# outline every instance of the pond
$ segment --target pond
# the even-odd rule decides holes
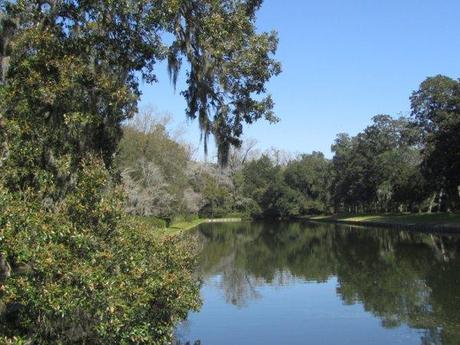
[[[203,245],[199,260],[199,274],[203,281],[201,291],[203,306],[199,312],[189,313],[188,318],[175,330],[179,344],[217,345],[222,344],[354,344],[446,344],[460,344],[460,237],[453,235],[444,236],[387,229],[361,228],[331,224],[298,223],[255,223],[205,224],[196,229],[195,233]]]

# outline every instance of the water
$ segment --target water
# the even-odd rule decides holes
[[[460,344],[460,237],[434,235],[383,229],[357,228],[328,224],[286,223],[236,223],[232,224],[206,224],[197,229],[196,234],[202,244],[198,274],[204,279],[201,291],[203,306],[199,312],[189,314],[188,319],[175,330],[180,344],[199,342],[203,345],[226,344],[354,344],[425,344]]]

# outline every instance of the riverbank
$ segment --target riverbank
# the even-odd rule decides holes
[[[204,223],[221,223],[236,222],[240,222],[243,220],[240,218],[212,218],[214,219],[206,218],[202,218],[190,220],[188,221],[186,220],[175,222],[168,227],[159,227],[157,222],[150,219],[146,217],[138,217],[137,219],[147,225],[157,228],[157,232],[159,236],[170,235],[176,235],[190,230]]]
[[[207,218],[203,219],[199,218],[201,219],[197,219],[189,221],[183,221],[175,223],[168,227],[161,230],[162,234],[167,235],[174,235],[182,233],[190,230],[204,223],[223,223],[236,222],[240,222],[243,220],[240,218],[215,218],[211,219]]]
[[[394,228],[421,230],[422,231],[445,232],[453,232],[460,233],[460,213],[435,213],[433,214],[397,214],[373,215],[369,214],[365,215],[340,215],[320,216],[308,217],[307,220],[313,221],[345,224]]]

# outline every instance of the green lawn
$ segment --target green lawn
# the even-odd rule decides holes
[[[164,232],[169,234],[173,234],[189,230],[203,223],[209,223],[213,222],[213,223],[236,222],[241,222],[242,220],[241,218],[237,218],[233,217],[231,218],[220,218],[206,219],[202,219],[202,218],[191,221],[183,221],[172,224],[172,225],[164,230]]]
[[[396,214],[374,215],[370,214],[364,215],[343,215],[321,216],[312,217],[308,219],[325,221],[329,220],[334,221],[338,221],[362,223],[362,222],[371,223],[399,224],[404,225],[419,225],[460,226],[460,213],[433,213],[431,214]]]
[[[164,228],[160,226],[158,221],[152,218],[146,217],[135,217],[137,221],[141,222],[145,225],[156,228],[157,229],[156,233],[160,236],[169,235],[175,235],[192,229],[203,223],[212,222],[217,222],[215,223],[224,222],[237,222],[241,221],[241,218],[222,218],[210,219],[204,218],[196,219],[188,221],[179,221],[174,223],[168,227]]]
[[[187,231],[199,225],[208,221],[208,219],[203,219],[199,218],[201,219],[197,219],[189,221],[182,221],[175,223],[174,223],[169,227],[162,230],[164,234],[176,234],[185,231]]]

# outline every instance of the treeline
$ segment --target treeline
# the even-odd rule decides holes
[[[459,209],[460,161],[460,89],[459,82],[444,76],[436,76],[425,80],[411,96],[411,116],[394,118],[389,115],[377,115],[372,118],[372,123],[354,137],[344,133],[338,134],[332,146],[333,158],[328,160],[321,151],[295,156],[274,150],[261,154],[255,150],[255,142],[248,142],[241,147],[230,150],[228,167],[224,168],[217,165],[193,160],[190,148],[177,142],[159,121],[147,128],[132,122],[127,125],[118,160],[129,196],[128,210],[137,214],[169,218],[179,215],[215,217],[237,214],[255,218],[291,218],[319,213],[410,212],[454,211]]]
[[[368,126],[364,131],[353,137],[343,134],[338,135],[332,147],[333,155],[332,164],[331,205],[335,212],[416,212],[453,211],[459,209],[460,163],[460,86],[459,81],[440,75],[435,77],[427,78],[411,96],[411,116],[407,118],[402,117],[397,119],[384,115],[374,116],[372,125]]]

